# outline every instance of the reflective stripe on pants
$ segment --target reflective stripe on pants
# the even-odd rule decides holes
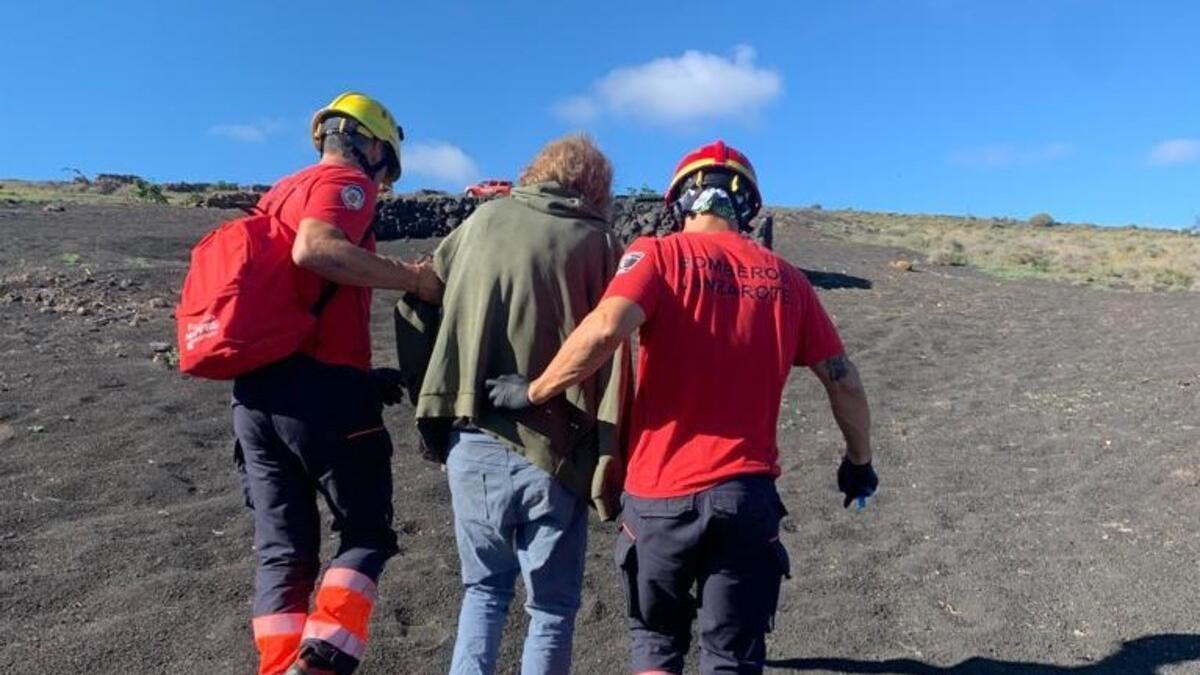
[[[315,609],[305,624],[303,640],[317,639],[328,643],[348,656],[361,660],[368,634],[369,621],[377,595],[376,582],[369,577],[353,569],[334,567],[326,572],[316,598]]]
[[[358,639],[349,631],[339,625],[310,619],[306,624],[303,639],[308,640],[313,639],[322,641],[327,643],[341,652],[360,661],[365,650],[365,643]]]
[[[233,422],[237,439],[235,459],[255,521],[255,546],[259,561],[253,614],[258,617],[298,613],[317,621],[306,633],[304,623],[294,636],[256,639],[262,653],[261,673],[271,672],[279,655],[299,640],[299,656],[315,663],[330,663],[340,675],[357,667],[375,597],[375,583],[388,559],[398,551],[392,526],[391,440],[381,421],[382,402],[367,374],[352,368],[325,365],[303,357],[294,357],[247,375],[234,381]],[[323,584],[316,588],[320,566],[321,524],[317,501],[324,496],[338,534],[338,545]],[[343,629],[352,640],[336,632]]]
[[[260,654],[259,675],[277,675],[284,672],[298,657],[303,632],[307,616],[302,613],[278,613],[253,618],[252,622],[255,644]]]

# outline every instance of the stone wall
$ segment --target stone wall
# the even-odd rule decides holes
[[[445,236],[465,219],[479,203],[478,199],[439,193],[420,193],[379,200],[375,225],[377,235],[381,240],[436,237]],[[662,236],[673,231],[673,224],[661,197],[616,197],[613,207],[613,228],[621,240],[628,243],[640,236]],[[751,236],[768,247],[772,244],[773,218],[768,214],[753,221]]]
[[[143,180],[142,178],[136,175],[128,174],[97,173],[95,177],[94,181],[112,183],[118,185],[131,185]]]
[[[233,183],[225,182],[170,182],[159,184],[162,189],[169,192],[182,193],[204,193],[216,191],[222,191],[256,193],[263,193],[269,190],[271,186],[263,184],[238,185]]]
[[[473,197],[451,195],[447,193],[427,191],[380,199],[377,204],[374,227],[379,240],[416,239],[445,236],[467,218],[480,201]]]
[[[455,196],[444,193],[418,193],[379,201],[375,226],[379,239],[423,238],[444,236],[465,219],[480,202],[476,198]],[[642,235],[663,235],[669,233],[672,227],[661,197],[619,197],[614,200],[613,211],[614,230],[623,241],[628,242]]]
[[[374,227],[379,240],[418,239],[445,236],[465,220],[481,201],[475,198],[430,191],[425,191],[380,199],[377,205]],[[624,243],[628,243],[640,236],[662,236],[673,231],[673,225],[661,197],[616,197],[613,207],[613,229]],[[238,208],[247,210],[253,207],[260,195],[255,193],[243,192],[211,195],[201,205],[212,208]],[[773,219],[769,214],[754,220],[751,236],[769,248],[772,242]]]
[[[196,206],[211,208],[251,210],[262,195],[254,192],[225,192],[212,194],[197,202]]]

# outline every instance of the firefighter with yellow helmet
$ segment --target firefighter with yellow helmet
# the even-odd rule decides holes
[[[378,191],[400,178],[402,132],[388,109],[368,95],[348,91],[314,114],[310,133],[320,161],[278,182],[260,199],[258,210],[275,216],[295,237],[290,254],[297,274],[297,293],[317,317],[315,330],[298,353],[233,380],[235,461],[254,520],[254,542],[258,558],[252,625],[261,675],[343,675],[355,669],[363,655],[379,577],[387,560],[398,551],[392,523],[391,440],[381,418],[382,405],[399,400],[396,371],[371,368],[370,313],[372,288],[400,289],[436,302],[441,288],[429,267],[378,256],[371,228]],[[321,576],[319,497],[324,498],[340,540],[328,568]]]
[[[403,133],[388,109],[370,97],[356,92],[348,92],[338,96],[328,105],[315,113],[312,124],[313,141],[317,150],[323,152],[326,137],[332,134],[343,134],[356,135],[369,143],[373,141],[378,143],[377,148],[382,154],[376,161],[369,159],[359,143],[353,144],[349,150],[367,177],[375,181],[378,170],[383,172],[381,183],[390,185],[399,179],[401,174],[400,149]]]

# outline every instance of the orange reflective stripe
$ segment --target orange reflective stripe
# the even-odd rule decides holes
[[[260,655],[258,675],[281,675],[298,658],[302,633],[307,617],[304,613],[279,613],[252,618],[252,626],[256,647]]]
[[[256,646],[260,655],[258,675],[282,675],[296,660],[300,655],[301,633],[294,634],[269,636],[256,639]]]
[[[368,626],[374,604],[363,595],[345,588],[329,587],[322,587],[318,592],[316,599],[316,609],[309,619],[339,624],[364,641],[368,636]]]
[[[276,613],[252,618],[252,626],[255,639],[271,636],[289,634],[301,634],[307,617],[306,613]]]
[[[303,639],[318,639],[328,643],[345,654],[360,660],[365,651],[365,643],[340,625],[315,619],[310,617],[306,622],[303,634]]]
[[[329,587],[336,587],[348,589],[359,593],[374,603],[377,596],[377,585],[370,577],[350,568],[331,568],[326,571],[322,581],[322,588]]]
[[[315,599],[315,609],[307,622],[315,621],[323,625],[335,626],[346,631],[360,642],[365,642],[368,636],[369,623],[377,593],[377,585],[370,577],[350,568],[335,568],[326,571]]]
[[[347,437],[347,440],[350,440],[382,431],[386,428],[383,426],[379,426],[350,433]]]

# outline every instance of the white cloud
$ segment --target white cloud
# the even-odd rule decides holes
[[[1052,161],[1065,158],[1074,153],[1074,146],[1068,143],[1062,142],[1056,142],[1047,144],[1035,149],[1033,159],[1040,161]]]
[[[553,107],[554,114],[562,119],[573,124],[583,124],[591,121],[598,116],[600,111],[595,101],[586,96],[575,96],[558,103]]]
[[[211,126],[208,131],[210,135],[216,136],[239,142],[254,143],[264,143],[269,136],[278,133],[284,129],[286,125],[280,121],[272,120],[265,120],[254,123],[219,124]]]
[[[1179,138],[1164,140],[1154,145],[1149,152],[1147,158],[1148,163],[1155,166],[1171,166],[1194,162],[1200,159],[1200,139]]]
[[[402,159],[404,171],[423,176],[442,183],[467,183],[475,180],[481,175],[476,162],[460,148],[451,144],[440,142],[425,142],[402,146]]]
[[[1053,142],[1038,145],[994,144],[961,149],[952,153],[950,159],[951,164],[968,168],[995,169],[1048,163],[1068,157],[1074,152],[1074,146],[1064,142]]]
[[[561,118],[576,124],[589,121],[603,113],[654,123],[676,123],[707,119],[750,119],[782,93],[782,78],[777,72],[756,66],[756,51],[751,46],[739,45],[730,57],[690,50],[677,57],[664,57],[636,66],[617,68],[592,84],[587,93],[571,97],[554,105],[553,112]]]

